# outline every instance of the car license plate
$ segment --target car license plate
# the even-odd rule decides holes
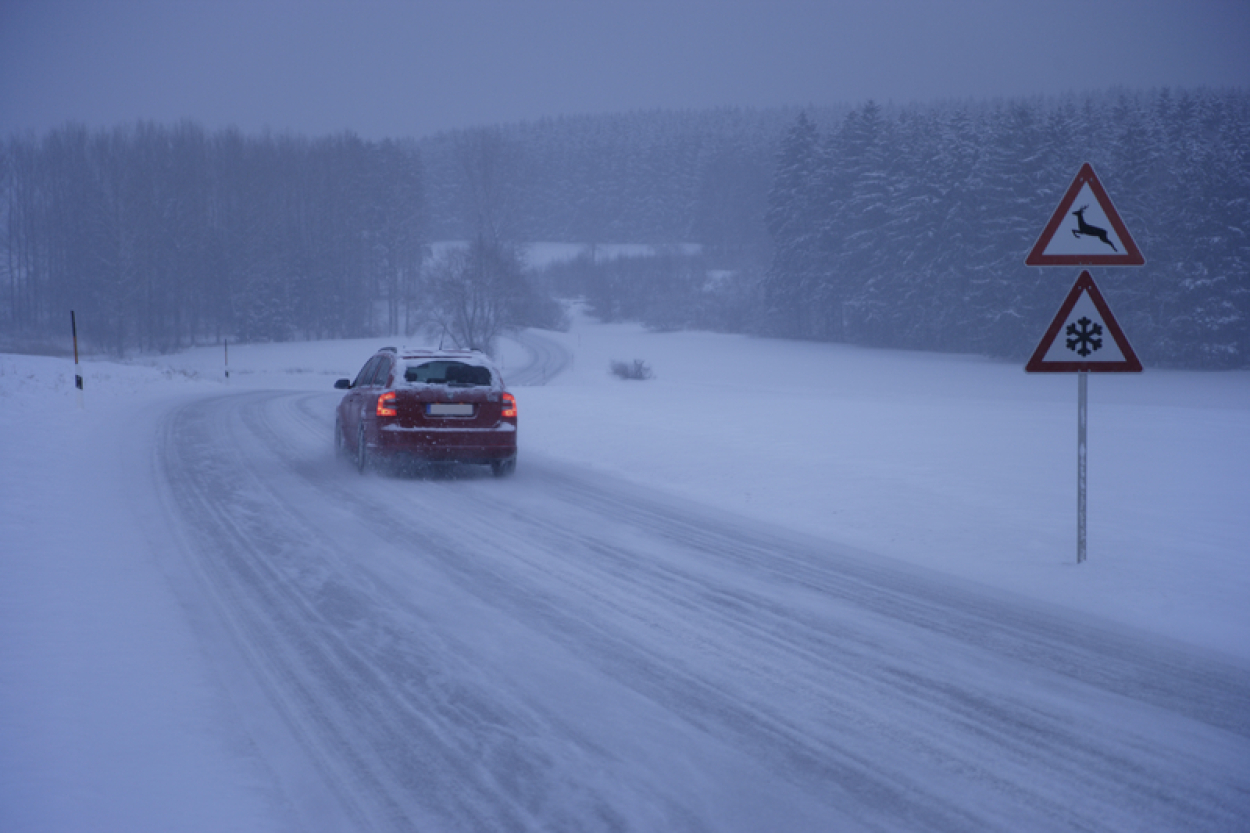
[[[427,403],[426,410],[427,415],[432,416],[448,416],[463,417],[472,416],[474,411],[474,405],[471,403]]]

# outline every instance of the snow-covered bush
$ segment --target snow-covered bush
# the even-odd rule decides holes
[[[635,359],[632,363],[614,360],[610,364],[610,370],[617,377],[628,380],[646,380],[654,377],[651,369],[642,359]]]

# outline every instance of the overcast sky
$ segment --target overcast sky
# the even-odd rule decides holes
[[[312,135],[351,130],[367,138],[419,136],[446,129],[572,114],[648,109],[857,103],[866,100],[905,102],[1085,91],[1119,85],[1134,87],[1250,86],[1250,0],[661,0],[80,0],[0,0],[0,134],[29,129],[43,131],[71,120],[97,127],[144,119],[167,123],[188,117],[212,129],[235,125],[250,133],[266,128]]]

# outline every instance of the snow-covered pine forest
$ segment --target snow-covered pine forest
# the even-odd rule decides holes
[[[1027,268],[1022,261],[1084,160],[1090,161],[1106,185],[1125,224],[1148,259],[1145,268],[1099,270],[1098,280],[1144,359],[1152,364],[1197,367],[1245,366],[1250,340],[1250,99],[1245,94],[1175,94],[1163,91],[1147,95],[1115,93],[1056,101],[1009,101],[974,107],[938,107],[889,113],[870,103],[852,112],[834,129],[822,132],[802,117],[784,138],[766,216],[775,252],[762,286],[768,331],[835,341],[1018,357],[1033,348],[1078,270]]]
[[[1022,357],[1034,347],[1078,270],[1027,268],[1022,261],[1082,162],[1091,162],[1148,262],[1143,268],[1100,270],[1096,278],[1142,359],[1153,366],[1224,368],[1250,366],[1250,92],[1243,90],[1112,90],[1061,97],[893,106],[759,110],[661,111],[561,118],[459,131],[416,140],[370,141],[348,134],[317,138],[207,130],[195,123],[130,125],[104,131],[69,125],[45,134],[9,136],[1,154],[0,350],[62,343],[70,309],[78,310],[89,347],[101,351],[166,350],[223,338],[251,341],[358,336],[409,331],[430,319],[429,265],[433,243],[474,237],[515,244],[552,240],[585,244],[586,257],[525,274],[526,290],[585,297],[601,318],[639,320],[664,329],[693,327],[873,345]],[[597,244],[642,243],[675,248],[645,259],[595,257]]]

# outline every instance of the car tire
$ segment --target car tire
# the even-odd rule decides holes
[[[355,463],[359,472],[363,474],[366,470],[369,464],[369,459],[365,436],[365,430],[363,424],[359,429],[358,434]]]
[[[495,461],[490,462],[492,473],[495,477],[500,478],[510,476],[515,472],[516,464],[516,458],[514,457],[507,460]]]

